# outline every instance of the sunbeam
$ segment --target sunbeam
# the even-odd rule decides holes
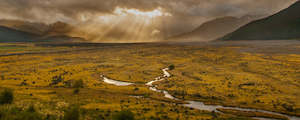
[[[163,24],[158,22],[161,22],[163,18],[173,16],[169,13],[165,12],[160,8],[155,9],[150,11],[142,11],[135,9],[130,9],[117,7],[112,14],[101,14],[97,16],[91,20],[84,18],[86,22],[82,23],[75,29],[71,32],[73,37],[74,36],[80,37],[84,36],[84,38],[94,42],[139,42],[148,41],[148,42],[157,40],[161,30]]]

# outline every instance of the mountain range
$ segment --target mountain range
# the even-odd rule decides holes
[[[280,40],[295,39],[299,39],[300,37],[300,1],[299,1],[287,8],[271,16],[258,20],[249,23],[235,31],[221,38],[221,40]]]
[[[236,30],[240,27],[248,23],[252,20],[256,18],[257,17],[251,16],[246,16],[239,18],[229,16],[225,16],[227,17],[217,18],[212,20],[204,23],[192,31],[190,32],[185,33],[169,38],[169,40],[176,41],[211,41],[221,37]]]
[[[48,26],[46,24],[40,23],[36,23],[24,21],[18,20],[8,20],[2,19],[4,20],[0,20],[0,26],[6,27],[9,28],[16,30],[30,33],[38,35],[42,35],[43,34],[48,30]]]
[[[33,42],[34,40],[35,39],[39,37],[38,35],[30,33],[17,30],[16,30],[6,27],[1,26],[0,29],[0,42]]]
[[[57,41],[61,42],[68,41],[83,41],[83,38],[73,37],[67,34],[74,28],[70,25],[62,22],[58,22],[48,25],[47,24],[30,22],[15,20],[0,20],[0,42],[36,42],[53,41]]]

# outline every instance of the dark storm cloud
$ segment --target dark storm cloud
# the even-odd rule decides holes
[[[26,19],[41,20],[49,22],[57,20],[76,20],[80,14],[85,13],[91,14],[100,13],[110,13],[116,8],[114,7],[134,8],[145,11],[154,9],[160,7],[176,16],[180,16],[184,17],[195,16],[208,18],[222,16],[240,16],[246,14],[269,14],[282,8],[286,7],[291,4],[295,0],[0,0],[0,12],[2,18],[9,17],[21,18]]]
[[[125,8],[133,8],[142,11],[150,11],[159,7],[165,12],[171,13],[172,17],[163,18],[161,21],[162,22],[160,31],[167,36],[189,31],[206,21],[217,17],[232,16],[240,17],[246,15],[255,15],[259,16],[264,15],[269,15],[287,7],[292,4],[296,0],[0,0],[0,19],[17,19],[38,22],[51,23],[59,21],[76,24],[82,22],[83,17],[89,21],[93,21],[92,19],[100,15],[112,14],[116,7]]]

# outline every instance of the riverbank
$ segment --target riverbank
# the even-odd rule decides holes
[[[145,85],[149,86],[149,89],[156,92],[164,94],[164,97],[173,100],[178,101],[182,101],[188,104],[183,104],[183,106],[200,110],[204,110],[212,112],[219,112],[223,113],[232,114],[240,116],[251,117],[254,119],[259,119],[263,120],[265,118],[277,119],[290,120],[299,120],[300,118],[300,117],[295,116],[291,116],[279,113],[262,110],[245,108],[231,107],[227,107],[219,105],[208,105],[202,102],[196,101],[187,101],[181,100],[171,95],[168,91],[164,90],[159,90],[157,87],[157,85],[153,85],[154,83],[159,82],[166,80],[172,76],[169,72],[168,73],[169,68],[164,68],[163,70],[162,68],[163,75],[155,78],[154,80],[147,83]],[[105,82],[109,84],[113,84],[119,86],[126,86],[134,84],[132,83],[128,83],[115,80],[113,80],[107,81],[110,80],[105,77],[103,77]]]

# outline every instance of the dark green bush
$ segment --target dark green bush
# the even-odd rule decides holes
[[[84,87],[84,83],[83,80],[76,80],[73,85],[73,88],[83,88]]]
[[[58,76],[54,76],[52,79],[52,83],[51,81],[50,86],[56,85],[61,82],[63,81],[63,77],[60,75]]]
[[[174,70],[175,68],[175,66],[173,65],[171,65],[167,68],[170,70]]]
[[[29,106],[30,107],[26,110],[29,112],[36,112],[36,111],[33,105]]]
[[[127,110],[123,110],[117,113],[113,116],[113,120],[135,120],[134,115],[131,111]]]
[[[140,88],[135,88],[134,91],[138,91],[139,89]]]
[[[80,110],[79,106],[73,106],[71,107],[65,111],[64,115],[63,120],[79,120],[80,118]]]
[[[292,105],[282,104],[283,108],[284,108],[288,111],[290,112],[294,112],[295,111]]]
[[[74,94],[78,94],[80,91],[80,89],[79,88],[75,88],[73,91]]]
[[[0,104],[11,104],[12,103],[14,98],[13,91],[9,89],[5,89],[0,95]]]

